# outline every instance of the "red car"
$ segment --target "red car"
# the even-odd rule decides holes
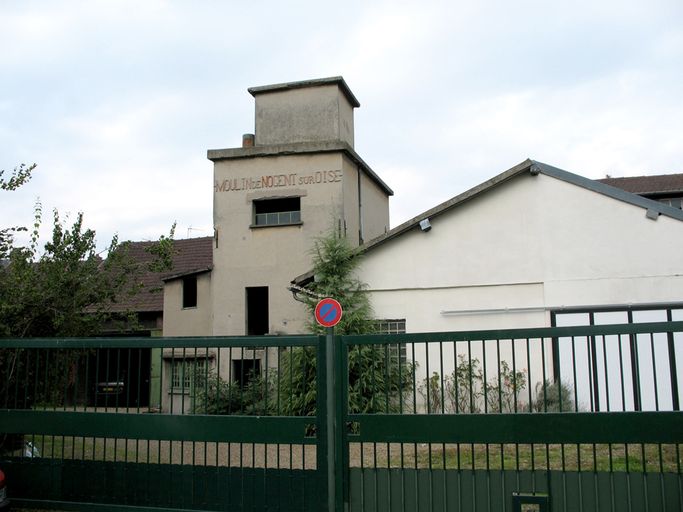
[[[0,511],[5,511],[9,510],[10,501],[7,495],[7,490],[4,473],[0,469]]]

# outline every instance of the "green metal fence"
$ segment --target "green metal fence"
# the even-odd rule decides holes
[[[683,440],[683,416],[679,408],[682,379],[675,367],[683,356],[683,322],[447,333],[344,337],[339,372],[345,376],[342,401],[349,404],[341,421],[349,427],[344,430],[344,457],[350,473],[342,485],[351,511],[490,511],[511,510],[596,511],[683,510],[681,447]]]
[[[681,455],[683,417],[679,407],[683,376],[676,370],[683,357],[683,322],[445,333],[330,337],[149,338],[0,340],[0,437],[5,451],[0,461],[16,504],[32,507],[83,510],[227,510],[248,511],[328,510],[328,495],[337,511],[490,511],[509,510],[598,511],[683,510]]]
[[[317,405],[319,356],[317,336],[296,337],[218,338],[149,338],[0,340],[0,430],[4,451],[0,465],[6,473],[10,495],[15,505],[66,510],[115,510],[133,506],[139,509],[240,510],[320,510],[326,495],[318,458],[326,450],[315,450],[325,426],[315,414],[325,413],[324,404]]]

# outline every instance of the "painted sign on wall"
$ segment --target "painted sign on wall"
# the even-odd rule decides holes
[[[329,170],[327,171],[317,171],[312,173],[304,174],[296,173],[263,175],[258,177],[246,177],[225,179],[221,181],[216,181],[214,187],[216,193],[247,190],[264,189],[293,186],[312,185],[341,182],[342,170]]]

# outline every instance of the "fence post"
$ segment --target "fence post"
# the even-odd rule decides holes
[[[337,379],[335,373],[335,366],[334,328],[329,326],[326,330],[325,345],[326,389],[326,415],[325,419],[326,425],[327,462],[326,466],[327,472],[328,512],[335,512],[337,500],[336,469],[337,461],[336,438],[337,434],[336,415],[336,392]]]

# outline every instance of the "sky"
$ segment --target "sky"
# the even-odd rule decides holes
[[[220,1],[17,1],[0,0],[0,167],[7,172],[20,163],[37,163],[32,181],[16,192],[0,192],[0,226],[32,224],[34,203],[41,201],[47,227],[54,208],[69,219],[83,211],[86,226],[96,230],[101,248],[117,233],[121,240],[155,240],[177,222],[176,238],[212,235],[212,164],[206,157],[207,149],[240,147],[242,134],[254,132],[254,102],[247,87],[342,75],[362,105],[355,113],[355,150],[395,192],[390,202],[392,227],[530,158],[592,178],[683,172],[683,3],[679,0],[536,2],[522,0],[438,1]]]

